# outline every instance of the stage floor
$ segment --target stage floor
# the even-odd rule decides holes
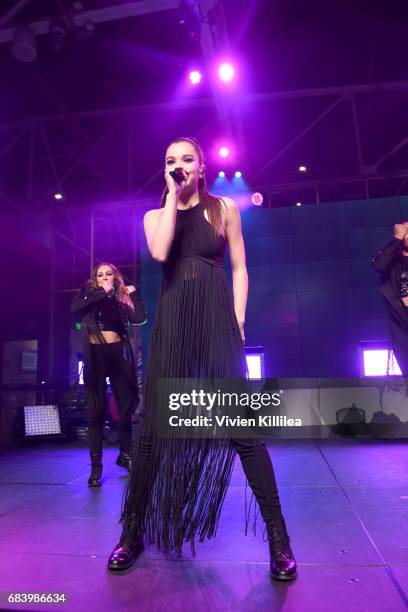
[[[278,440],[269,445],[279,487],[281,500],[298,566],[298,579],[292,583],[277,583],[269,578],[268,545],[263,540],[262,522],[259,518],[257,534],[244,535],[245,481],[238,457],[223,509],[216,539],[197,545],[195,560],[186,544],[183,559],[167,558],[153,548],[147,549],[131,569],[113,575],[106,568],[107,559],[120,534],[119,517],[126,472],[115,465],[117,448],[105,447],[103,487],[88,489],[89,459],[87,448],[80,442],[66,445],[46,444],[4,451],[0,455],[0,609],[35,610],[96,611],[239,610],[281,610],[299,612],[403,611],[408,607],[408,442],[396,440],[349,440]],[[7,595],[12,593],[66,593],[66,604],[7,604]]]

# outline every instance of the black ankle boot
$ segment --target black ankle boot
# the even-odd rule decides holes
[[[287,533],[284,521],[280,529],[274,525],[268,525],[267,529],[268,535],[270,555],[270,572],[273,579],[283,581],[294,580],[297,576],[297,567],[290,544],[290,539]]]
[[[108,560],[108,569],[112,571],[124,570],[128,568],[133,564],[144,549],[144,544],[143,537],[139,536],[135,543],[131,543],[122,535],[122,536],[119,542],[115,547]]]
[[[91,472],[88,481],[89,486],[101,486],[102,467],[103,469],[102,460],[102,452],[91,452]]]
[[[129,452],[125,452],[121,451],[118,457],[117,456],[116,464],[121,467],[125,468],[130,473],[132,469],[132,460],[131,455]]]

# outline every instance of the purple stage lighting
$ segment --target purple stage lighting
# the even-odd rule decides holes
[[[247,378],[251,380],[259,380],[264,378],[264,350],[262,346],[257,346],[253,347],[245,347],[245,354],[248,370]]]
[[[218,175],[220,178],[224,178],[225,176],[225,172],[223,171],[219,171]]]
[[[235,172],[235,177],[237,178],[241,178],[242,176],[242,172],[238,171]]]
[[[257,192],[256,192],[252,194],[251,201],[255,206],[261,206],[263,202],[263,197],[261,193]]]
[[[235,71],[233,66],[229,63],[225,62],[219,66],[218,72],[220,80],[224,82],[229,82],[233,79]]]
[[[379,348],[377,349],[363,349],[363,376],[378,376],[395,375],[399,376],[402,374],[394,354],[392,350]]]
[[[226,158],[229,156],[230,152],[229,148],[225,146],[221,146],[223,147],[220,147],[219,152],[220,157],[225,158]]]
[[[192,85],[196,85],[200,83],[202,79],[202,74],[197,70],[191,70],[189,74],[189,79]]]
[[[59,193],[55,193],[54,196],[54,198],[57,200],[61,200],[63,198],[62,194],[58,192]]]

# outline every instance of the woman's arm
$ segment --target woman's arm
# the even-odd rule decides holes
[[[227,206],[226,236],[229,248],[232,272],[234,305],[234,309],[243,341],[245,340],[244,329],[246,308],[248,292],[248,277],[246,265],[245,248],[242,233],[240,214],[239,210],[235,202],[230,198],[222,197]]]
[[[71,303],[71,313],[80,313],[84,312],[90,308],[96,303],[103,299],[106,295],[106,290],[102,287],[98,287],[94,288],[89,285],[81,289],[74,298]]]
[[[393,261],[395,257],[398,253],[401,247],[403,240],[397,238],[393,238],[383,249],[376,254],[372,261],[372,264],[375,271],[382,276],[386,276]]]
[[[144,228],[146,239],[150,253],[155,260],[161,262],[166,262],[174,238],[177,210],[177,196],[174,192],[167,195],[165,206],[162,208],[149,211],[144,215]]]
[[[141,298],[138,294],[134,286],[128,286],[127,288],[129,296],[132,301],[134,308],[129,307],[127,308],[129,321],[133,324],[141,325],[147,322],[147,318],[145,309]]]

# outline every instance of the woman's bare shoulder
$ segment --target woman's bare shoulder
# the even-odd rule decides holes
[[[222,200],[225,206],[229,209],[234,209],[238,206],[237,205],[233,198],[225,196],[218,196],[220,200]]]
[[[153,221],[160,218],[163,209],[161,208],[155,208],[157,209],[152,209],[147,211],[144,216],[144,221]]]
[[[161,208],[154,208],[156,209],[152,209],[148,210],[145,214],[145,217],[149,217],[152,218],[160,216],[163,209]]]

